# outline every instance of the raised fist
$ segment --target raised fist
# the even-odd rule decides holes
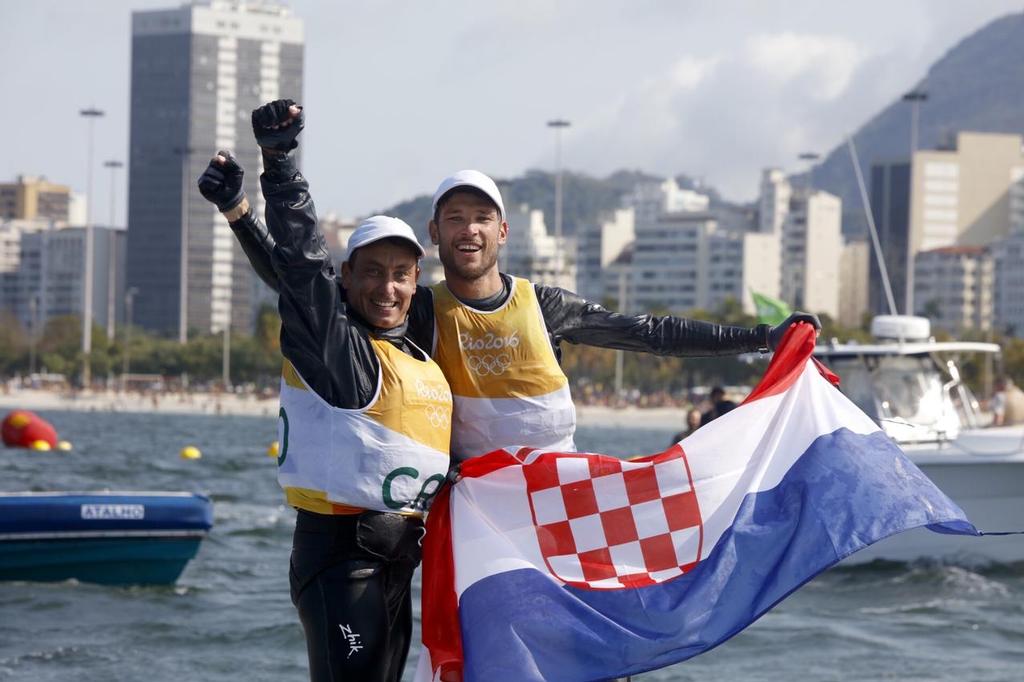
[[[297,105],[290,99],[282,99],[271,102],[252,111],[252,125],[257,144],[264,149],[280,152],[288,152],[297,147],[296,138],[304,126],[304,115],[301,107]]]
[[[236,207],[246,197],[242,188],[244,172],[230,152],[222,149],[210,162],[207,168],[198,179],[198,185],[201,195],[210,202],[216,205],[219,211],[226,212]]]

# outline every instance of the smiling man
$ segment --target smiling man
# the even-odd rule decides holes
[[[438,365],[406,335],[408,314],[417,285],[423,251],[409,225],[395,217],[375,216],[364,221],[352,235],[339,284],[316,219],[307,184],[287,154],[303,124],[287,118],[288,108],[269,104],[253,112],[254,133],[264,153],[263,191],[266,198],[269,233],[259,233],[262,276],[272,276],[279,293],[282,352],[285,358],[281,387],[279,479],[289,504],[298,510],[290,566],[291,595],[306,634],[311,678],[316,682],[339,680],[397,681],[401,677],[410,642],[412,621],[410,586],[413,572],[420,559],[424,513],[445,480],[449,462],[451,394]],[[220,209],[233,226],[257,223],[242,188],[242,170],[227,151],[217,154],[199,181],[201,193]]]

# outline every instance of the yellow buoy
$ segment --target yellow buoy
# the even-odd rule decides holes
[[[16,412],[10,416],[9,421],[10,425],[17,429],[22,429],[31,422],[30,417],[24,413]]]
[[[64,452],[71,451],[73,448],[72,444],[68,441],[64,440],[60,440],[57,445],[57,449]]]
[[[202,455],[200,450],[194,446],[189,446],[183,447],[179,454],[182,459],[187,459],[192,460],[201,458]]]
[[[41,451],[51,451],[51,446],[47,441],[41,440],[34,440],[30,446],[32,450]]]
[[[279,442],[275,440],[271,442],[267,449],[266,454],[269,457],[275,458],[279,456],[280,450]]]

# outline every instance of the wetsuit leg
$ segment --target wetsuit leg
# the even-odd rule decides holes
[[[389,649],[386,572],[380,562],[354,559],[336,564],[318,573],[299,594],[296,604],[306,636],[311,678],[315,682],[333,682],[382,681],[390,679],[386,673],[391,661]]]
[[[356,681],[365,680],[388,682],[400,680],[410,644],[412,623],[411,578],[419,559],[418,539],[422,536],[422,523],[392,514],[366,513],[357,517],[328,517],[299,511],[294,539],[290,571],[292,598],[305,630],[312,682]]]

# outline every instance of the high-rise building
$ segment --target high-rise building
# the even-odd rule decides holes
[[[1017,229],[1006,237],[993,243],[991,247],[995,268],[993,291],[994,301],[994,326],[1001,332],[1018,337],[1024,337],[1024,229]]]
[[[86,227],[57,227],[52,223],[36,220],[0,222],[0,308],[12,311],[26,329],[34,325],[37,331],[51,318],[64,315],[81,315],[84,301]],[[94,262],[92,289],[93,323],[107,328],[124,317],[122,303],[124,291],[123,268],[125,233],[123,229],[93,226]]]
[[[869,259],[871,255],[868,241],[863,240],[850,240],[843,244],[839,262],[839,303],[838,320],[841,325],[848,327],[859,327],[868,308]]]
[[[841,231],[841,200],[835,196],[808,186],[793,186],[785,175],[778,169],[768,169],[763,172],[759,205],[758,231],[763,234],[778,234],[780,243],[779,266],[779,297],[795,309],[828,314],[835,319],[839,313],[839,263],[842,246]]]
[[[222,216],[198,194],[195,181],[218,149],[231,149],[246,170],[245,191],[262,216],[262,200],[258,182],[262,161],[251,134],[250,111],[262,103],[287,96],[301,102],[303,81],[303,23],[278,3],[217,0],[197,1],[175,9],[133,12],[132,21],[132,53],[127,285],[136,289],[134,323],[149,329],[186,338],[188,331],[217,332],[229,325],[247,333],[253,325],[254,275]]]
[[[908,265],[919,252],[955,245],[984,246],[1003,238],[1016,229],[1024,229],[1024,152],[1021,135],[971,132],[957,133],[954,144],[942,148],[916,151],[911,162],[876,163],[872,168],[871,194],[872,208],[897,307],[900,311],[918,307],[907,294]],[[873,312],[889,312],[882,293],[880,270],[872,259],[871,284],[871,308]],[[917,290],[910,278],[911,291]]]
[[[699,308],[712,310],[720,308],[729,298],[741,302],[747,312],[755,312],[750,290],[773,296],[778,295],[779,273],[779,237],[777,233],[760,233],[752,230],[750,218],[710,207],[708,197],[688,190],[680,190],[673,180],[661,184],[641,187],[629,198],[635,211],[635,240],[627,285],[629,311],[665,309],[679,313]]]
[[[582,226],[577,233],[577,294],[592,302],[600,303],[607,296],[601,272],[620,256],[624,248],[634,240],[634,210],[629,208],[618,209],[595,224]],[[618,287],[614,297],[617,301]]]
[[[14,183],[0,183],[0,220],[30,220],[39,219],[65,222],[69,222],[69,206],[71,193],[69,187],[49,182],[44,178],[29,176],[19,176]]]
[[[992,255],[986,247],[976,246],[950,246],[919,252],[915,259],[915,313],[930,318],[933,329],[942,329],[957,335],[967,329],[987,330],[991,328],[993,313],[993,288],[994,266]]]
[[[530,208],[526,204],[511,206],[506,217],[509,227],[508,241],[499,254],[499,265],[502,271],[528,279],[536,283],[565,288],[571,291],[576,289],[576,267],[569,255],[575,252],[573,237],[563,235],[559,237],[548,233],[542,210]]]

